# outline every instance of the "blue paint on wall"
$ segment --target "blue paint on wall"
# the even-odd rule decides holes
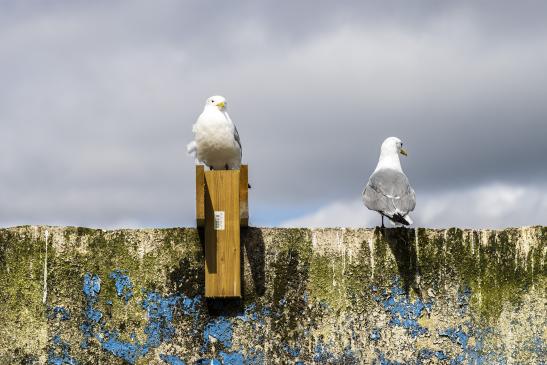
[[[437,359],[442,361],[448,359],[448,356],[442,351],[435,351],[428,349],[423,349],[419,351],[417,358],[417,365],[421,365],[423,363],[422,360],[428,360],[433,358],[434,357],[438,358]]]
[[[379,351],[377,351],[377,359],[380,365],[405,365],[396,361],[393,361],[389,359],[387,359],[383,353]]]
[[[211,320],[203,329],[200,325],[202,300],[200,296],[190,298],[180,294],[164,296],[155,291],[143,291],[142,309],[146,312],[147,321],[144,328],[146,339],[139,342],[134,333],[130,334],[131,341],[121,341],[123,337],[118,330],[110,328],[107,317],[98,308],[101,285],[101,277],[87,272],[83,281],[83,292],[86,302],[83,322],[80,327],[84,337],[81,347],[87,348],[92,340],[100,345],[102,349],[130,364],[134,364],[163,343],[171,341],[175,335],[175,314],[189,316],[194,319],[193,331],[203,338],[202,357],[196,364],[213,365],[239,364],[260,365],[265,363],[264,352],[252,348],[263,341],[266,321],[269,317],[274,319],[283,315],[283,307],[286,303],[285,298],[278,301],[279,305],[258,307],[255,303],[247,305],[236,319],[242,321],[239,325],[252,328],[257,335],[247,345],[247,349],[232,349],[233,328],[232,319],[221,316]],[[417,365],[434,361],[453,364],[502,364],[504,360],[495,353],[483,354],[482,336],[487,330],[477,328],[470,322],[466,322],[459,326],[438,331],[439,335],[456,344],[461,348],[461,353],[448,355],[439,349],[421,349],[412,363]],[[385,290],[372,287],[373,298],[389,315],[389,325],[405,328],[409,336],[416,337],[427,333],[428,329],[419,325],[418,319],[432,308],[433,302],[425,302],[420,299],[412,301],[400,286],[399,280],[395,279],[391,287]],[[357,364],[357,357],[351,348],[347,347],[340,353],[332,343],[320,339],[314,343],[313,362],[317,364]],[[133,297],[133,285],[123,270],[115,270],[108,276],[116,282],[117,296],[126,303]],[[74,364],[76,360],[72,359],[69,354],[69,347],[58,338],[52,341],[56,346],[57,352],[53,347],[47,361],[52,364]],[[301,336],[291,347],[287,342],[281,347],[295,361],[303,353],[299,345],[302,341]],[[458,295],[458,305],[462,312],[466,311],[472,291],[464,288]],[[48,318],[70,318],[69,312],[60,306],[51,310]],[[161,354],[160,358],[167,364],[185,364],[178,356]],[[399,363],[386,358],[384,353],[378,352],[376,362],[382,365],[399,365]],[[380,328],[373,328],[369,335],[370,341],[378,341],[382,338]],[[538,351],[544,351],[544,345],[541,339],[529,344]],[[211,348],[211,342],[215,342],[216,358],[204,358]],[[319,308],[325,310],[329,309],[327,303],[319,302]],[[357,340],[356,333],[351,323],[352,340]],[[193,336],[191,332],[185,335]],[[297,363],[304,363],[298,359]]]
[[[87,272],[84,276],[83,291],[86,302],[85,318],[83,322],[80,326],[80,328],[83,333],[84,338],[80,345],[80,348],[87,349],[89,345],[89,340],[94,336],[93,331],[95,326],[102,318],[102,313],[94,307],[98,300],[98,296],[101,289],[101,280],[97,275],[93,275]]]
[[[354,352],[349,346],[345,348],[341,353],[337,354],[328,348],[332,347],[324,343],[321,338],[316,344],[314,348],[314,352],[313,359],[314,363],[321,364],[358,364],[357,359]]]
[[[199,359],[196,363],[196,365],[222,365],[220,361],[216,359]]]
[[[259,318],[259,314],[256,310],[256,306],[255,302],[245,306],[244,310],[242,314],[236,317],[237,319],[242,321],[244,322],[248,322],[257,321]]]
[[[143,331],[148,337],[143,345],[133,335],[133,342],[123,341],[119,340],[119,331],[108,331],[103,323],[95,335],[95,337],[100,342],[103,349],[124,360],[133,365],[138,358],[146,356],[150,349],[158,347],[163,342],[170,341],[175,332],[174,327],[172,323],[174,310],[176,305],[179,301],[180,297],[176,295],[165,297],[156,292],[147,292],[142,302],[142,308],[146,310],[148,319],[148,323]]]
[[[319,340],[316,344],[314,348],[314,353],[313,358],[314,362],[319,363],[327,363],[327,361],[332,359],[333,358],[333,354],[332,353],[328,351],[327,347],[323,342],[322,340]]]
[[[162,342],[171,340],[175,332],[175,329],[172,323],[175,307],[180,300],[180,296],[176,295],[165,297],[156,292],[147,292],[145,298],[142,302],[142,307],[147,311],[148,319],[148,324],[143,331],[147,334],[146,348],[151,347],[158,347]]]
[[[245,362],[246,365],[262,365],[265,363],[263,351],[259,350],[251,349],[248,353]]]
[[[246,305],[242,313],[236,317],[239,320],[247,323],[251,325],[256,331],[258,327],[262,327],[266,325],[266,318],[271,317],[273,312],[270,306],[263,306],[260,310],[254,302],[250,304]],[[276,312],[276,316],[280,316],[280,314]]]
[[[205,351],[210,343],[212,337],[219,342],[226,348],[232,347],[232,337],[233,331],[231,322],[226,319],[226,318],[221,316],[214,320],[210,322],[206,325],[203,333],[204,347],[203,351]]]
[[[400,278],[394,278],[392,287],[389,292],[385,290],[382,291],[381,295],[373,295],[374,300],[382,304],[384,310],[390,314],[391,318],[389,322],[389,326],[397,326],[405,328],[412,337],[416,337],[428,333],[427,329],[423,327],[418,323],[418,319],[422,316],[424,312],[430,312],[433,303],[428,302],[424,302],[419,298],[412,302],[410,301],[409,297],[400,286]]]
[[[83,291],[86,298],[96,298],[100,292],[101,286],[101,282],[100,278],[96,275],[93,275],[87,272],[84,276],[84,280]]]
[[[492,351],[488,352],[484,350],[483,339],[485,335],[492,335],[491,329],[475,327],[469,322],[464,323],[465,329],[461,325],[456,328],[450,328],[439,331],[439,335],[447,338],[452,342],[459,345],[462,351],[461,353],[450,359],[450,365],[457,365],[466,363],[472,365],[495,364],[506,364],[507,362],[505,358],[501,355]],[[474,344],[470,345],[470,338],[474,339]]]
[[[50,339],[50,344],[48,347],[48,364],[60,365],[63,364],[77,364],[77,362],[74,358],[70,356],[70,348],[69,344],[63,341],[59,335],[60,334],[55,334]],[[56,306],[50,310],[47,316],[48,320],[53,320],[58,318],[62,321],[66,321],[70,320],[70,312],[65,308],[61,306]]]
[[[135,364],[138,358],[142,356],[145,356],[149,349],[141,345],[137,342],[133,344],[133,343],[126,342],[119,340],[119,333],[116,331],[103,331],[103,340],[99,335],[98,338],[103,349],[118,357],[123,359],[131,364]]]
[[[72,365],[77,365],[78,363],[75,359],[70,356],[70,346],[65,342],[57,335],[52,338],[53,345],[48,348],[48,364],[57,365],[61,365],[65,364]]]
[[[272,309],[268,306],[264,306],[261,311],[262,315],[264,316],[268,316],[272,315]]]
[[[180,308],[182,313],[194,315],[199,312],[198,306],[202,297],[188,298],[177,294],[164,297],[159,293],[154,291],[144,292],[144,298],[140,304],[147,314],[147,324],[143,331],[147,336],[146,340],[143,345],[137,340],[135,334],[131,334],[132,342],[119,340],[120,336],[119,331],[107,329],[107,324],[101,311],[96,308],[101,288],[101,282],[99,276],[88,273],[84,275],[83,291],[86,302],[85,318],[80,327],[84,337],[81,347],[85,349],[89,347],[89,340],[93,338],[97,340],[103,349],[131,364],[135,363],[139,358],[147,355],[150,349],[158,347],[161,343],[170,341],[175,333],[173,321],[176,308]],[[120,270],[115,270],[110,277],[116,280],[117,293],[126,303],[132,295],[132,284],[128,277]]]
[[[184,314],[192,316],[196,318],[199,316],[199,310],[198,306],[200,305],[202,301],[202,296],[198,295],[192,298],[191,298],[184,296],[182,298],[182,309]]]
[[[51,309],[49,314],[48,315],[48,319],[54,319],[58,317],[63,321],[66,321],[70,319],[70,314],[69,310],[61,306],[55,306],[55,307]]]
[[[222,360],[222,364],[225,365],[244,365],[244,358],[242,354],[238,351],[229,353],[224,352],[220,352],[219,354]]]
[[[546,359],[544,363],[547,363],[547,345],[545,341],[542,337],[538,336],[535,336],[531,341],[531,343],[528,349],[530,352],[535,353],[537,354],[539,358]]]
[[[198,335],[199,327],[200,306],[202,303],[202,296],[198,295],[192,298],[182,295],[181,300],[182,313],[187,316],[189,316],[193,318],[192,334],[196,336]]]
[[[122,297],[126,304],[133,296],[133,286],[131,281],[129,277],[125,273],[125,271],[119,270],[115,270],[109,274],[109,278],[115,280],[115,286],[117,293],[118,297]]]
[[[465,287],[460,291],[458,292],[457,301],[457,302],[459,309],[459,313],[461,316],[465,314],[467,312],[472,293],[471,289],[469,287]]]
[[[442,336],[448,337],[451,341],[460,345],[462,349],[466,349],[469,338],[469,336],[462,329],[460,325],[457,329],[455,328],[449,328],[445,330],[439,331],[439,335]]]
[[[160,354],[160,359],[161,359],[166,363],[170,365],[185,365],[185,362],[178,357],[179,356],[172,355],[168,355]]]
[[[301,349],[295,346],[296,347],[292,347],[287,344],[285,344],[284,347],[285,352],[287,352],[290,356],[295,357],[299,356],[301,351]]]
[[[381,339],[381,337],[380,330],[378,328],[374,328],[371,332],[369,338],[373,341],[377,341]]]

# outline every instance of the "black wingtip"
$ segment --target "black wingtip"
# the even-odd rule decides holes
[[[392,216],[393,217],[388,217],[394,222],[399,223],[405,225],[410,225],[410,224],[400,213],[397,213]]]

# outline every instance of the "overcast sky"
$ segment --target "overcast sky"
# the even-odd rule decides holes
[[[230,113],[242,138],[244,162],[249,164],[251,185],[250,200],[251,224],[261,226],[375,226],[381,218],[361,205],[361,191],[377,162],[381,142],[390,135],[401,138],[410,155],[401,162],[417,194],[414,222],[420,227],[496,227],[547,224],[547,1],[457,1],[388,2],[246,1],[21,1],[0,1],[0,225],[43,224],[113,227],[189,226],[194,224],[194,160],[185,154],[185,146],[192,138],[191,128],[209,95],[225,95]]]

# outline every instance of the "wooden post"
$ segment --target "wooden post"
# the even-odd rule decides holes
[[[196,222],[198,228],[203,228],[205,225],[205,205],[204,201],[205,197],[205,184],[204,165],[196,165]]]
[[[241,170],[224,170],[204,171],[204,167],[197,165],[196,170],[196,218],[198,227],[205,227],[205,297],[213,298],[218,297],[241,297],[240,248],[240,226],[248,226],[248,178],[246,165],[241,166]]]
[[[240,196],[239,198],[240,204],[240,219],[242,227],[247,227],[249,219],[248,198],[248,165],[241,165],[240,170],[239,192]]]

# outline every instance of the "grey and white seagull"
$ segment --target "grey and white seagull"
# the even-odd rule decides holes
[[[366,185],[362,194],[364,203],[367,208],[379,212],[382,218],[382,228],[384,228],[384,217],[386,217],[396,224],[408,225],[413,223],[408,213],[414,210],[416,203],[415,193],[401,167],[399,158],[399,154],[406,156],[406,151],[402,148],[403,144],[399,138],[393,137],[389,137],[382,143],[380,155],[377,166]]]
[[[189,154],[195,154],[195,158],[206,165],[212,170],[233,169],[239,169],[241,164],[242,154],[241,144],[238,132],[234,124],[231,120],[226,110],[227,106],[226,98],[219,96],[213,96],[207,99],[207,100],[203,111],[193,126],[194,140],[187,145],[187,150]]]

